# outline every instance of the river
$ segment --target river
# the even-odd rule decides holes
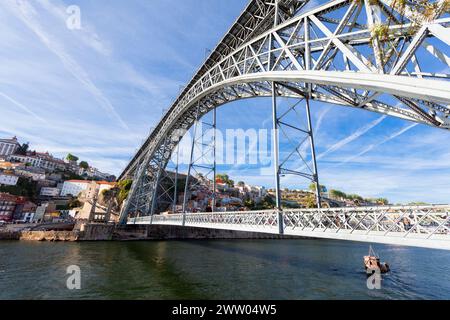
[[[361,243],[321,240],[222,240],[218,241],[118,242],[62,243],[0,241],[0,299],[277,299],[450,299],[450,254],[446,251],[379,245],[374,247],[384,260],[390,263],[392,272],[382,277],[381,290],[369,290],[366,283],[367,279],[363,271],[362,258],[368,251],[368,245]],[[81,271],[81,290],[68,290],[66,284],[67,276],[66,271],[69,265],[78,265]]]

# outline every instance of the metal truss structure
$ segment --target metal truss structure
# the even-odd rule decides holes
[[[195,123],[191,146],[190,159],[185,185],[182,210],[184,214],[188,211],[187,204],[192,191],[199,186],[207,187],[212,196],[211,211],[215,212],[216,198],[216,159],[215,155],[216,149],[216,109],[213,109],[212,114],[212,118],[210,122],[206,121],[203,117],[203,120],[199,119],[200,109],[198,105],[197,114],[197,119]],[[194,174],[195,180],[191,178]]]
[[[384,207],[362,208],[340,208],[324,209],[284,210],[282,216],[283,234],[296,236],[357,241],[450,250],[450,206],[423,206],[421,207]],[[279,211],[275,210],[268,211],[186,214],[184,226],[203,228],[221,229],[275,234],[279,234]],[[158,215],[153,218],[153,224],[160,225],[181,225],[183,221],[183,214],[175,215]],[[137,219],[136,224],[148,224],[151,217],[142,217]]]
[[[438,9],[423,22],[410,7],[415,1],[407,1],[400,9],[393,0],[335,0],[306,11],[307,0],[252,0],[232,27],[167,112],[125,169],[119,179],[132,178],[133,182],[129,197],[122,210],[121,221],[125,224],[127,217],[152,215],[158,212],[159,181],[167,174],[165,168],[180,139],[180,132],[186,132],[196,120],[220,106],[236,100],[259,97],[272,97],[274,104],[274,127],[278,129],[283,120],[277,116],[276,101],[279,96],[305,100],[309,115],[309,103],[315,100],[379,113],[443,129],[450,129],[450,91],[449,76],[450,17],[446,0],[432,1]],[[310,179],[318,184],[317,171],[315,165]],[[306,130],[313,147],[312,127]],[[276,180],[282,173],[280,163],[277,164]],[[287,229],[279,226],[280,232]]]

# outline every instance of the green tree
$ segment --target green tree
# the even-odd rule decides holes
[[[69,153],[66,158],[68,161],[75,161],[75,162],[79,160],[79,159],[78,157],[73,155],[74,154]]]
[[[316,183],[311,183],[309,186],[309,190],[315,192],[316,190]],[[320,185],[320,189],[321,191],[319,192],[324,193],[328,190],[327,189],[326,186],[322,185]]]
[[[82,204],[76,197],[72,197],[69,201],[67,207],[70,209],[80,208],[82,205]]]
[[[234,181],[230,179],[228,175],[226,174],[217,174],[216,177],[216,181],[221,181],[226,184],[230,186],[234,186]]]
[[[342,199],[346,199],[347,197],[347,196],[344,192],[337,190],[332,189],[329,193],[331,198],[334,199],[338,200]]]
[[[29,143],[25,143],[21,145],[17,148],[16,154],[21,155],[26,155],[27,152],[29,148]]]
[[[128,196],[129,192],[131,189],[131,188],[133,181],[129,179],[125,180],[123,180],[118,182],[117,186],[119,189],[117,200],[119,204],[120,206]]]
[[[251,210],[252,209],[255,207],[255,203],[254,201],[250,199],[246,199],[244,202],[244,205]]]
[[[84,161],[81,161],[79,165],[79,167],[87,170],[89,167],[89,166],[88,162]]]
[[[32,200],[36,199],[37,195],[37,184],[36,182],[29,179],[23,178],[21,176],[15,186],[0,186],[0,192],[10,193],[10,194],[18,196],[22,196],[30,198]]]

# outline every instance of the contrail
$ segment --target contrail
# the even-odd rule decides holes
[[[404,128],[397,132],[391,135],[378,143],[373,144],[369,146],[361,152],[358,154],[354,156],[349,158],[342,162],[338,164],[337,165],[337,166],[342,165],[362,156],[375,148],[388,142],[396,138],[410,130],[417,126],[418,124],[416,123]]]
[[[324,157],[329,154],[338,150],[357,139],[382,122],[382,121],[388,116],[384,115],[365,126],[360,128],[356,132],[349,136],[344,139],[343,139],[332,146],[327,150],[318,156],[317,159],[318,160]]]
[[[30,109],[26,106],[22,104],[16,100],[5,94],[1,92],[0,91],[0,96],[4,98],[17,106],[24,111],[28,113],[40,121],[45,122],[43,123],[48,123],[47,121],[36,114]]]
[[[100,104],[107,113],[118,121],[123,128],[129,130],[129,128],[116,111],[109,100],[104,95],[94,84],[87,73],[70,55],[66,53],[63,47],[55,41],[50,40],[50,38],[33,16],[37,14],[34,9],[30,4],[23,1],[21,1],[11,8],[16,15],[30,30],[34,32],[44,45],[60,59],[67,71],[83,84],[86,89],[100,102]]]

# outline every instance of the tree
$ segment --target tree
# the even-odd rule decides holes
[[[315,184],[314,182],[310,184],[309,189],[311,191],[315,192],[316,190],[316,182]],[[326,186],[322,185],[320,185],[320,191],[321,193],[325,193],[327,190]]]
[[[29,148],[29,143],[25,143],[21,145],[17,148],[16,154],[21,155],[26,155],[27,152]]]
[[[82,204],[77,198],[73,197],[69,200],[67,207],[68,206],[69,210],[70,209],[80,208],[82,205]]]
[[[230,186],[234,186],[234,181],[230,179],[228,175],[226,174],[217,174],[216,177],[216,182],[221,182]]]
[[[10,193],[11,194],[17,196],[22,196],[30,198],[32,200],[36,199],[37,195],[37,182],[33,181],[30,179],[22,178],[21,176],[15,186],[12,186],[0,185],[0,192]]]
[[[119,191],[117,200],[119,204],[120,206],[128,196],[129,192],[131,189],[131,188],[133,181],[129,179],[125,180],[123,180],[118,182],[117,187],[118,185]]]
[[[244,202],[244,204],[247,208],[252,209],[255,207],[255,202],[251,199],[246,199]]]
[[[81,161],[79,165],[79,167],[85,169],[86,171],[89,167],[89,164],[85,161]]]
[[[315,196],[311,194],[310,194],[304,199],[303,204],[305,207],[310,209],[317,208],[317,204]]]
[[[389,204],[389,200],[384,198],[381,198],[377,199],[376,203],[380,205],[387,205]]]
[[[334,199],[338,200],[343,199],[347,199],[347,195],[343,192],[338,190],[333,190],[332,188],[329,193],[331,198]]]
[[[273,209],[275,206],[275,201],[271,195],[266,195],[264,199],[258,204],[254,207],[257,210],[266,210]]]
[[[73,155],[70,153],[69,153],[66,158],[68,161],[73,161],[75,162],[79,160],[79,159],[78,157]]]

